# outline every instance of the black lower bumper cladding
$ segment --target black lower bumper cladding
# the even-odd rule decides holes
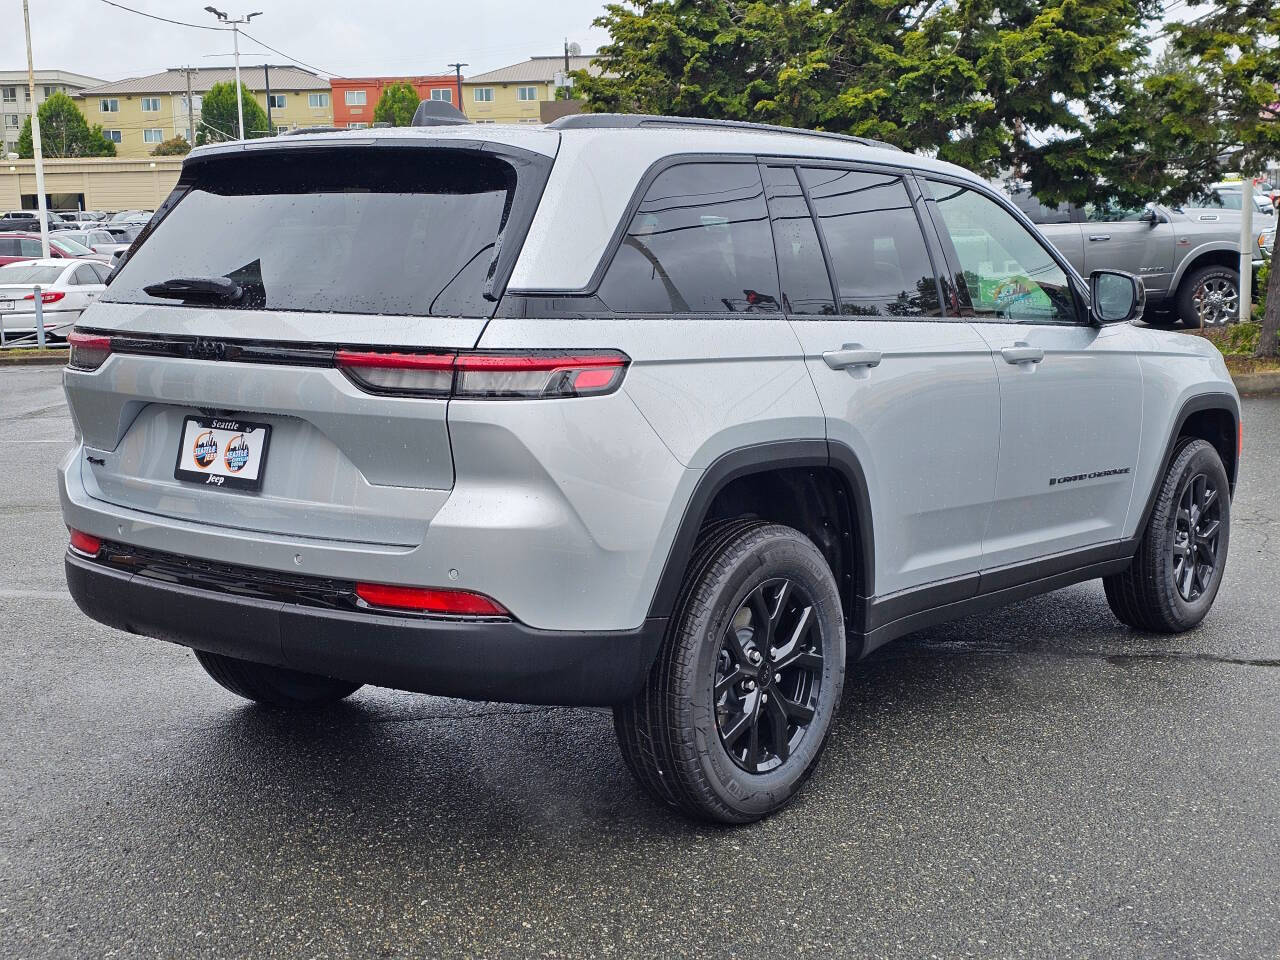
[[[351,681],[445,696],[514,703],[608,706],[627,700],[642,687],[665,631],[666,619],[652,617],[636,630],[591,632],[536,630],[509,618],[453,619],[374,612],[355,606],[354,584],[211,564],[109,544],[95,560],[68,552],[65,563],[69,592],[85,615],[114,628],[228,656]]]

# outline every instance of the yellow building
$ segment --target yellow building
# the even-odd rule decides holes
[[[111,158],[44,159],[44,177],[49,206],[56,209],[83,209],[112,211],[134,209],[155,210],[169,194],[179,178],[183,157],[158,157],[133,159]],[[11,160],[0,162],[0,210],[36,209],[36,180],[33,160]]]
[[[556,98],[557,83],[566,73],[566,58],[561,55],[551,56],[537,56],[520,63],[464,79],[462,108],[465,115],[475,123],[541,123],[541,104]],[[587,69],[598,72],[591,64],[592,56],[569,56],[568,71]]]
[[[168,71],[87,88],[75,95],[89,124],[101,124],[107,137],[116,143],[118,156],[126,158],[148,157],[159,142],[179,136],[191,140],[187,99],[188,81],[192,92],[191,112],[199,129],[202,97],[215,83],[234,83],[234,69],[226,67],[203,67]],[[303,126],[332,125],[333,115],[329,82],[310,71],[291,66],[241,66],[241,81],[267,113],[267,89],[271,89],[270,120],[273,134]],[[224,131],[234,137],[236,130]]]

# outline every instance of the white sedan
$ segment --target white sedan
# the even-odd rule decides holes
[[[26,338],[35,332],[35,286],[39,286],[46,334],[60,337],[65,336],[84,310],[98,298],[105,289],[105,280],[111,269],[108,265],[95,260],[79,259],[34,259],[0,266],[0,328],[6,341],[14,336]]]

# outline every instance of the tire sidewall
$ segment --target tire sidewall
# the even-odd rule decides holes
[[[685,627],[700,639],[699,651],[677,686],[688,699],[696,757],[706,781],[719,800],[744,820],[756,819],[782,806],[802,786],[820,756],[840,702],[845,669],[845,635],[838,589],[827,563],[816,547],[799,533],[788,530],[789,536],[774,535],[759,539],[740,554],[716,588],[714,601]],[[750,774],[735,763],[721,743],[716,722],[713,688],[721,635],[744,600],[762,582],[781,577],[792,579],[805,587],[814,603],[816,622],[823,644],[823,664],[819,700],[811,726],[787,761],[779,769],[762,774]]]
[[[1159,539],[1154,545],[1159,562],[1157,574],[1171,614],[1183,629],[1189,629],[1202,621],[1212,606],[1223,579],[1229,550],[1231,501],[1229,483],[1225,469],[1216,451],[1205,441],[1193,441],[1175,460],[1175,468],[1167,475],[1161,495],[1169,500],[1164,521],[1159,528]],[[1174,584],[1172,550],[1175,537],[1178,505],[1188,483],[1200,473],[1211,477],[1219,492],[1221,525],[1214,573],[1208,586],[1196,600],[1187,602]]]

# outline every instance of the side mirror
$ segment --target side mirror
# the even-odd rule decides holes
[[[1141,279],[1129,273],[1111,270],[1096,270],[1090,274],[1090,313],[1092,321],[1098,326],[1132,321],[1143,313],[1146,299],[1145,287]]]

